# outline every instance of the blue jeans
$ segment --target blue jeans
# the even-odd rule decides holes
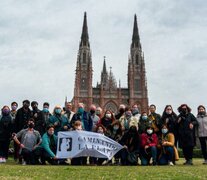
[[[141,161],[141,165],[149,165],[150,160],[152,157],[153,162],[156,162],[157,158],[157,150],[156,146],[152,146],[146,149],[147,150],[142,149],[141,152],[141,159],[140,157]]]
[[[158,164],[161,165],[167,165],[169,161],[172,161],[173,163],[174,159],[174,148],[170,146],[162,147],[165,149],[162,150],[162,154],[158,161]]]

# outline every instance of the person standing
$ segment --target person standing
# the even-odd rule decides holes
[[[75,114],[72,110],[72,103],[71,102],[67,102],[65,106],[65,110],[64,114],[68,120],[70,124],[70,122],[71,120],[74,114]]]
[[[199,105],[201,106],[198,106],[197,110],[198,110],[197,118],[198,124],[197,130],[200,143],[203,156],[204,160],[203,164],[207,164],[207,116],[206,109],[203,105]]]
[[[139,112],[138,105],[136,104],[135,103],[132,107],[131,111],[132,113],[132,117],[137,119],[137,122],[139,122],[141,114]]]
[[[182,148],[183,154],[186,161],[184,164],[185,165],[193,165],[192,159],[193,157],[193,149],[195,145],[195,128],[198,124],[198,123],[195,117],[191,112],[191,108],[186,104],[183,104],[178,107],[178,112],[180,113],[178,116],[177,122],[178,128],[179,146]]]
[[[118,120],[124,115],[125,109],[126,108],[124,104],[120,104],[118,113],[115,115],[115,119]]]
[[[56,136],[59,131],[67,131],[71,128],[70,127],[68,120],[62,113],[62,109],[61,107],[57,105],[58,106],[55,106],[53,113],[53,115],[49,117],[48,125],[52,124],[54,127],[54,132]]]
[[[11,105],[11,112],[12,120],[13,124],[16,117],[17,112],[18,104],[17,102],[12,102]]]
[[[73,124],[77,121],[81,121],[82,125],[82,129],[86,131],[92,131],[93,123],[93,122],[89,113],[84,110],[84,105],[83,103],[79,103],[78,105],[78,109],[76,113],[74,115],[70,123],[71,126],[73,126]]]
[[[35,128],[38,132],[39,130],[40,135],[42,136],[46,131],[46,127],[49,121],[49,119],[51,115],[49,111],[49,103],[45,102],[43,105],[43,110],[38,112],[37,117],[35,124]]]
[[[95,131],[98,124],[100,120],[100,119],[96,114],[96,107],[93,103],[90,107],[90,111],[89,114],[92,120],[93,124],[92,130]]]
[[[8,106],[4,106],[1,111],[2,112],[0,118],[0,163],[5,163],[7,158],[8,158],[8,153],[10,141],[10,138],[13,130],[12,117],[10,112],[10,108]]]
[[[149,113],[148,117],[151,121],[152,125],[153,128],[155,133],[158,135],[160,134],[161,121],[161,117],[159,113],[158,115],[156,112],[156,107],[153,103],[152,106],[151,104],[149,108],[150,112],[150,115]]]
[[[29,118],[30,119],[32,117],[32,113],[30,109],[29,110],[30,102],[29,100],[24,100],[23,103],[23,107],[18,110],[17,111],[16,117],[14,123],[15,128],[15,132],[19,132],[21,130],[25,128],[27,128],[27,123]]]

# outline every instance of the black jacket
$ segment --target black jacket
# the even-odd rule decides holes
[[[23,129],[27,128],[27,124],[28,120],[32,117],[32,113],[30,109],[27,110],[29,111],[25,111],[23,107],[21,108],[17,111],[16,117],[14,123],[15,130],[13,131],[18,132]]]
[[[178,117],[177,122],[176,120],[178,127],[178,131],[179,143],[180,147],[184,147],[195,146],[195,128],[198,124],[198,123],[195,117],[192,113],[187,113],[189,114],[184,115],[181,113]],[[192,128],[191,130],[189,126],[191,122],[194,126],[193,130]]]
[[[11,115],[6,115],[8,116],[1,116],[0,119],[0,141],[2,141],[9,140],[11,136],[12,131],[13,133],[13,128],[12,119]]]

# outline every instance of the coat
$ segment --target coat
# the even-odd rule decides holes
[[[165,135],[162,134],[160,138],[159,139],[159,144],[157,145],[158,149],[162,149],[159,157],[161,157],[163,152],[162,146],[162,142],[164,141],[166,142],[166,146],[170,146],[173,147],[174,151],[174,157],[176,161],[179,160],[179,155],[177,149],[174,144],[175,142],[174,134],[173,133],[169,133]]]
[[[76,121],[78,120],[82,122],[82,126],[83,130],[90,131],[92,131],[93,123],[93,122],[89,113],[85,111],[84,110],[82,117],[81,115],[77,113],[73,115],[73,117],[70,122],[70,123],[71,128],[75,122]]]
[[[0,119],[0,141],[6,141],[10,139],[11,135],[11,134],[13,131],[12,117],[9,115],[5,116],[1,116]]]
[[[197,130],[198,137],[207,137],[207,115],[202,116],[204,115],[198,115],[197,118],[198,123]]]
[[[51,149],[50,146],[50,138],[51,138],[48,134],[47,131],[42,137],[42,142],[40,146],[43,148],[44,148],[44,149],[52,158],[56,156],[55,155]],[[57,146],[57,136],[56,135],[52,135],[52,138],[54,138],[55,143]]]
[[[190,147],[195,146],[195,128],[198,124],[198,123],[195,117],[192,113],[189,113],[185,115],[180,114],[178,117],[177,122],[176,120],[178,127],[178,131],[179,145],[181,148],[184,147]],[[193,130],[192,128],[191,130],[189,126],[191,122],[194,126]]]
[[[47,123],[54,125],[56,123],[58,124],[56,125],[55,125],[54,129],[56,136],[58,132],[61,131],[65,131],[64,128],[64,126],[67,126],[69,130],[69,128],[70,126],[67,118],[63,115],[57,116],[58,115],[53,115],[49,117],[49,122]]]
[[[27,123],[29,119],[30,118],[32,117],[32,113],[30,109],[27,110],[29,111],[25,111],[23,107],[21,108],[17,111],[16,117],[14,121],[15,130],[13,131],[18,132],[23,129],[27,128]]]
[[[146,134],[148,133],[142,133],[141,136],[141,146],[143,149],[146,145],[150,147],[153,146],[157,146],[158,140],[158,138],[156,134],[154,133],[151,135]]]

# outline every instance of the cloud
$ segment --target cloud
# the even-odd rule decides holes
[[[12,0],[1,0],[0,5],[1,16],[0,19],[0,60],[1,64],[0,75],[2,77],[0,90],[1,98],[0,106],[7,104],[14,100],[20,103],[24,99],[36,100],[42,103],[45,101],[51,102],[51,106],[58,104],[63,105],[66,94],[69,100],[73,95],[76,62],[83,21],[83,12],[87,11],[89,33],[92,55],[94,74],[93,82],[95,87],[97,81],[100,81],[100,77],[103,63],[103,56],[106,56],[107,69],[111,66],[117,82],[120,78],[122,86],[127,87],[127,66],[133,27],[133,15],[137,13],[139,30],[142,46],[145,56],[148,83],[149,97],[150,103],[156,103],[160,114],[166,104],[172,104],[174,108],[178,107],[180,103],[187,102],[195,111],[197,105],[202,104],[206,105],[207,94],[204,92],[207,87],[205,83],[206,76],[205,71],[207,55],[206,51],[207,45],[206,25],[207,19],[207,2],[203,0],[166,1],[160,0],[154,1],[118,0],[112,1],[108,0],[98,2],[94,0],[85,1],[65,0],[58,1],[54,0],[42,0],[32,1],[22,0],[18,1]]]

